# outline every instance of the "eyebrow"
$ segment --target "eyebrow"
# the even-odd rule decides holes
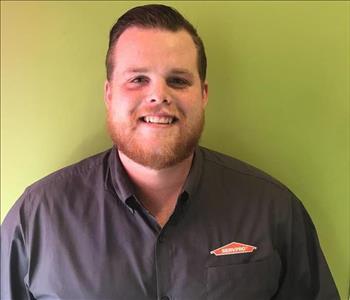
[[[170,70],[169,74],[179,75],[183,75],[193,78],[194,76],[191,71],[188,70],[184,68],[175,68]],[[123,72],[123,74],[142,73],[148,73],[150,69],[146,68],[130,68]]]
[[[130,68],[126,70],[122,73],[124,74],[135,73],[147,73],[149,70],[146,68]]]
[[[170,73],[170,74],[183,75],[187,76],[191,78],[195,77],[194,76],[192,72],[186,69],[176,68],[177,69],[172,69]]]

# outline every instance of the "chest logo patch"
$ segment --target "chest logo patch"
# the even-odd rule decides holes
[[[216,256],[229,255],[246,253],[250,253],[257,249],[257,247],[249,245],[236,242],[232,242],[228,244],[211,251],[210,254],[214,254]]]

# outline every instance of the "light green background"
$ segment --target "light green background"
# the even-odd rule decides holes
[[[326,256],[343,299],[347,299],[349,287],[349,100],[349,2],[277,2],[226,2],[183,2],[166,2],[177,8],[196,25],[205,43],[209,64],[209,103],[206,116],[206,127],[201,144],[232,155],[266,171],[286,184],[303,202],[314,220]],[[27,185],[53,171],[109,147],[110,143],[105,133],[103,96],[104,60],[110,27],[122,12],[140,2],[104,2],[100,1],[74,2],[1,2],[1,183],[2,219]]]

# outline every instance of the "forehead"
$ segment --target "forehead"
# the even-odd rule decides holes
[[[130,68],[132,64],[136,67],[161,67],[165,68],[170,67],[184,68],[197,70],[197,50],[191,36],[187,31],[181,30],[174,32],[162,29],[151,29],[147,28],[131,27],[124,31],[119,38],[114,48],[113,55],[114,67],[118,69]]]

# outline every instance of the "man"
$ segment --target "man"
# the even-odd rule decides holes
[[[204,112],[208,97],[208,85],[206,81],[206,58],[203,43],[192,25],[173,9],[162,5],[146,5],[131,9],[118,20],[111,30],[109,47],[106,60],[107,78],[105,85],[105,99],[108,129],[115,145],[112,149],[52,174],[29,187],[8,214],[2,226],[2,240],[1,293],[2,299],[205,299],[291,299],[295,300],[340,299],[319,244],[315,229],[300,201],[284,186],[264,173],[237,160],[198,146],[204,122]]]

